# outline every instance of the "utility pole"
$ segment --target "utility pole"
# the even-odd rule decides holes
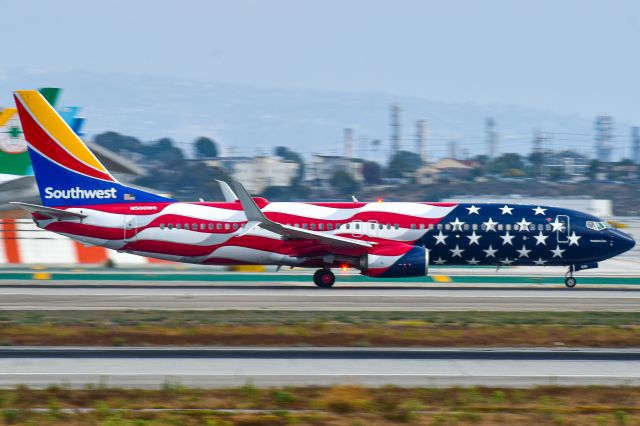
[[[345,128],[344,131],[344,157],[348,159],[354,158],[353,157],[353,129],[351,128]]]
[[[491,118],[487,118],[485,122],[485,134],[487,146],[487,154],[489,159],[493,159],[497,157],[498,149],[498,137],[497,133],[495,129],[495,121]]]
[[[427,122],[425,119],[421,119],[416,122],[416,150],[424,164],[430,161],[427,146]]]
[[[597,116],[595,121],[596,141],[595,139],[596,159],[602,162],[611,162],[612,144],[613,122],[612,116]]]
[[[391,109],[391,132],[390,136],[391,144],[391,158],[401,149],[401,107],[397,104],[392,104]]]
[[[640,164],[640,127],[635,126],[631,128],[632,155],[632,159],[635,164]]]

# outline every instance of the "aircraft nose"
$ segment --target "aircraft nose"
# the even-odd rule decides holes
[[[618,230],[614,230],[613,234],[614,244],[618,252],[622,253],[632,249],[636,243],[632,236]]]

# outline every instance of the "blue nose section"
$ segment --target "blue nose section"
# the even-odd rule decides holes
[[[630,235],[623,232],[617,230],[613,230],[613,234],[614,246],[618,253],[622,253],[630,250],[634,247],[636,243],[634,239]]]

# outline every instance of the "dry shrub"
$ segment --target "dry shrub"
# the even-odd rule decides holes
[[[368,390],[360,386],[354,385],[341,385],[331,387],[326,391],[325,395],[320,398],[319,403],[320,407],[332,411],[336,413],[343,414],[355,412],[366,411],[371,407],[372,401]]]

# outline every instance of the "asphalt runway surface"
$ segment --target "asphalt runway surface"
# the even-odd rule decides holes
[[[631,311],[640,311],[640,289],[586,289],[546,288],[494,288],[488,283],[486,288],[405,286],[399,287],[374,285],[340,286],[331,289],[320,289],[312,286],[266,285],[244,284],[240,282],[222,283],[207,287],[178,285],[174,282],[163,284],[143,285],[102,282],[100,286],[91,285],[83,286],[80,282],[32,286],[17,285],[4,282],[0,289],[0,310],[153,310],[255,310],[404,311]]]
[[[186,386],[207,387],[223,387],[240,386],[250,381],[258,386],[329,385],[343,383],[352,383],[370,386],[394,385],[401,386],[470,386],[474,385],[524,387],[539,385],[640,385],[640,350],[538,350],[392,349],[283,348],[224,349],[202,348],[197,349],[181,348],[5,348],[0,351],[0,387],[12,387],[20,384],[40,388],[55,384],[78,387],[95,384],[117,387],[157,388],[166,383],[179,383]]]

